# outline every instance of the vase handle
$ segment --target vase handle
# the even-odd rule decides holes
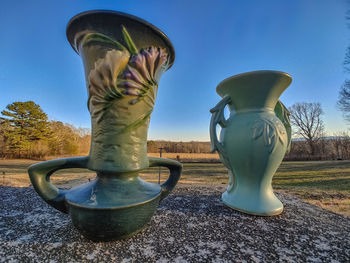
[[[59,189],[50,182],[50,176],[56,171],[61,169],[74,168],[87,168],[88,156],[84,157],[77,157],[58,159],[43,162],[31,165],[28,169],[29,176],[32,184],[37,193],[50,205],[60,211],[67,213],[67,209],[65,205],[65,198],[66,190]]]
[[[222,144],[218,139],[217,136],[216,128],[218,124],[222,127],[220,128],[225,128],[227,124],[227,120],[225,118],[224,114],[224,110],[227,104],[231,103],[231,99],[229,96],[225,96],[215,107],[210,110],[212,114],[211,120],[210,123],[210,133],[211,147],[211,151],[212,153],[216,151],[218,151],[219,154],[222,162],[224,163],[226,167],[230,169],[230,166],[228,161],[228,157],[224,148]]]
[[[288,139],[288,143],[287,147],[286,154],[289,153],[291,145],[291,137],[292,133],[290,119],[289,117],[291,113],[290,112],[280,100],[279,99],[275,107],[274,111],[277,117],[280,119],[284,126],[286,130]]]
[[[170,170],[170,174],[169,177],[166,182],[161,185],[162,191],[161,195],[160,200],[164,199],[173,189],[176,185],[181,175],[182,168],[182,164],[180,162],[173,160],[165,158],[148,157],[149,159],[149,167],[155,167],[160,166],[168,168]]]

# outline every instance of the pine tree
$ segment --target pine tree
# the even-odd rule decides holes
[[[20,157],[28,153],[30,147],[33,142],[41,140],[46,140],[50,135],[50,131],[48,119],[47,114],[42,110],[40,106],[32,101],[28,101],[26,102],[14,102],[6,106],[6,110],[4,110],[0,113],[4,116],[3,121],[8,125],[8,129],[4,133],[5,138],[8,142],[9,147],[9,151],[17,155]]]

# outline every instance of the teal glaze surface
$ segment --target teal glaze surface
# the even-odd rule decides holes
[[[160,185],[146,182],[141,179],[136,171],[131,173],[109,174],[99,174],[95,180],[87,184],[82,185],[72,189],[66,194],[65,198],[69,208],[69,213],[76,228],[89,239],[97,241],[101,239],[105,241],[127,238],[140,231],[150,220],[156,209],[161,198],[162,189]]]
[[[182,165],[177,161],[164,158],[159,158],[149,157],[149,167],[155,167],[162,166],[167,168],[171,171],[168,180],[161,185],[146,182],[139,178],[139,171],[127,172],[118,172],[97,173],[96,179],[90,182],[68,190],[57,189],[50,181],[50,177],[56,170],[71,168],[87,168],[88,161],[89,157],[77,157],[52,160],[35,164],[29,167],[28,171],[33,186],[40,196],[49,204],[62,212],[70,214],[73,224],[83,235],[92,240],[97,241],[104,241],[117,240],[129,237],[142,230],[145,225],[149,222],[157,207],[158,203],[170,193],[177,183],[181,175]]]
[[[73,205],[83,207],[88,209],[95,208],[101,209],[118,208],[123,208],[147,202],[160,196],[161,192],[161,188],[160,185],[146,182],[139,178],[139,174],[136,172],[131,173],[117,173],[106,175],[99,173],[95,180],[91,181],[91,182],[72,189],[65,195],[66,202]]]
[[[222,195],[222,200],[227,206],[246,213],[265,216],[278,215],[283,211],[283,204],[274,194],[271,183],[274,175],[290,145],[291,133],[288,111],[278,99],[291,82],[291,77],[286,73],[274,71],[255,71],[234,76],[225,80],[218,85],[217,92],[224,99],[212,110],[211,133],[212,151],[217,150],[222,161],[229,170],[229,184],[226,190]],[[227,104],[230,110],[230,116],[226,121],[223,111]],[[216,137],[216,127],[218,123],[222,128],[219,141]]]
[[[48,204],[65,213],[69,213],[76,228],[86,237],[95,241],[105,241],[126,238],[140,231],[150,220],[157,207],[158,203],[170,193],[180,178],[182,166],[178,161],[162,158],[147,157],[147,136],[150,119],[155,103],[160,76],[173,65],[175,55],[174,50],[168,38],[158,28],[139,18],[119,12],[99,10],[85,12],[72,18],[67,27],[67,37],[74,50],[81,56],[84,65],[88,95],[87,105],[91,116],[92,136],[89,156],[58,159],[39,163],[29,167],[28,172],[33,186],[37,192]],[[69,190],[59,189],[50,182],[50,176],[59,169],[84,168],[97,172],[95,180]],[[159,166],[166,167],[170,172],[169,178],[161,185],[145,182],[139,177],[139,173],[146,168]]]
[[[160,200],[160,194],[154,198],[145,202],[129,206],[119,207],[115,207],[99,209],[77,205],[69,202],[69,213],[72,219],[74,226],[86,237],[94,241],[106,241],[117,240],[127,238],[141,231],[144,227],[151,219],[157,207]]]

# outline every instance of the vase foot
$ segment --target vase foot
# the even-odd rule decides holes
[[[252,198],[252,195],[246,196],[240,196],[234,192],[228,193],[227,191],[222,194],[222,200],[224,204],[233,209],[247,214],[262,216],[273,216],[281,214],[283,211],[283,204],[275,195],[270,193],[264,197],[256,198]]]
[[[84,207],[72,204],[69,207],[69,213],[72,219],[74,225],[80,233],[88,239],[96,242],[103,241],[110,241],[124,239],[128,238],[143,230],[150,221],[158,205],[160,198],[160,194],[159,196],[145,203],[123,207],[97,208],[93,209],[88,207]]]

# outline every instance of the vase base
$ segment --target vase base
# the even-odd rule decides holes
[[[91,240],[96,242],[103,241],[111,241],[129,238],[144,229],[151,219],[157,207],[160,200],[160,194],[159,196],[145,203],[123,208],[119,208],[93,209],[80,206],[77,206],[70,204],[69,211],[73,224],[82,235]]]
[[[238,198],[237,196],[224,192],[222,195],[222,200],[225,205],[233,209],[243,213],[260,216],[275,216],[281,214],[283,211],[283,204],[275,196],[271,202],[256,202],[258,201],[247,203],[247,198]],[[241,201],[239,200],[245,200],[243,201],[239,202]]]

